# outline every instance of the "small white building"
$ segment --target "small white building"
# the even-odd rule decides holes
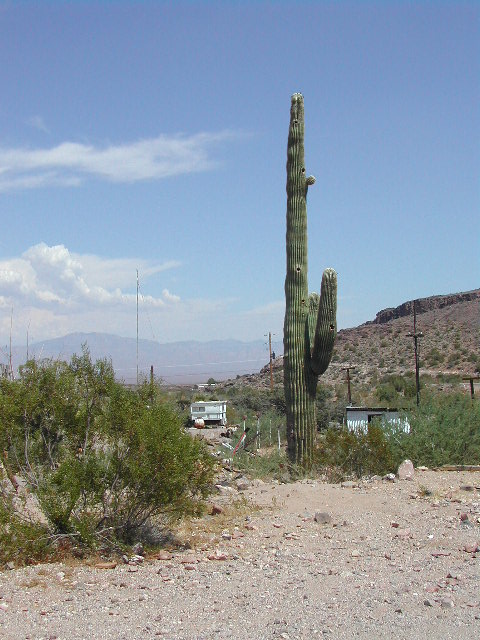
[[[190,409],[190,416],[192,420],[203,419],[205,424],[217,424],[221,426],[225,426],[227,422],[226,411],[227,401],[213,400],[215,401],[198,401],[191,404]]]
[[[399,412],[397,409],[390,408],[362,407],[346,406],[346,423],[349,430],[357,432],[366,432],[370,423],[375,419],[389,423],[393,426],[399,428],[408,433],[410,428],[407,417]]]

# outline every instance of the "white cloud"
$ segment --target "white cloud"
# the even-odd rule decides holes
[[[164,296],[165,300],[172,302],[178,302],[180,301],[180,297],[174,294],[171,294],[168,289],[163,289],[162,294]]]
[[[231,139],[237,135],[229,130],[216,133],[200,133],[193,135],[163,135],[156,138],[141,140],[127,144],[100,147],[72,142],[64,142],[52,148],[46,149],[12,148],[0,148],[0,191],[35,188],[46,186],[77,186],[88,177],[92,177],[118,183],[129,183],[148,180],[156,180],[177,175],[209,170],[216,165],[209,152],[211,145]]]
[[[136,293],[124,293],[121,287],[135,285],[136,274],[132,267],[133,263],[143,266],[147,275],[152,275],[177,266],[179,263],[173,261],[162,264],[149,264],[142,260],[109,260],[94,256],[83,256],[71,253],[64,245],[48,246],[44,242],[30,248],[19,258],[0,261],[0,294],[6,306],[17,305],[39,308],[73,310],[80,313],[85,310],[95,308],[107,308],[111,310],[120,307],[132,308],[136,303]],[[179,297],[165,290],[161,297],[142,296],[143,304],[153,308],[161,308],[179,301]]]
[[[150,295],[152,280],[158,289],[166,271],[181,267],[180,263],[172,261],[156,263],[138,259],[107,259],[99,256],[76,254],[63,245],[50,246],[41,243],[31,247],[18,257],[0,260],[0,347],[8,342],[12,309],[13,313],[13,344],[25,344],[28,329],[30,343],[61,336],[74,332],[100,332],[132,337],[136,336],[136,269],[140,277],[139,318],[139,337],[163,342],[236,338],[240,340],[261,339],[269,329],[278,334],[283,321],[283,303],[273,303],[257,309],[239,311],[239,299],[221,296],[206,298],[182,298],[165,286],[158,295]]]

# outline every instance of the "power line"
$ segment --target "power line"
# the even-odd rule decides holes
[[[249,370],[244,371],[236,369],[234,370],[223,370],[213,371],[211,370],[203,372],[187,373],[182,372],[167,374],[163,374],[157,371],[158,377],[163,379],[192,377],[209,376],[230,374],[243,375],[247,375],[252,372]],[[127,379],[135,379],[134,375],[126,378]],[[147,375],[147,370],[145,370],[145,378]],[[115,370],[118,372],[119,370]]]
[[[212,370],[196,372],[182,372],[166,374],[163,374],[157,370],[156,371],[159,377],[197,376],[212,376],[218,374],[237,374],[242,370],[235,369],[233,370]],[[127,371],[132,369],[115,369],[116,372]],[[243,373],[250,373],[250,370],[247,370]],[[147,369],[144,370],[147,371]]]
[[[257,362],[263,362],[265,358],[260,358],[256,359],[238,360],[230,361],[210,362],[206,362],[190,364],[162,364],[160,368],[173,368],[203,366],[214,366],[226,364],[235,364]],[[134,367],[129,367],[119,368],[113,367],[119,371],[134,370]]]

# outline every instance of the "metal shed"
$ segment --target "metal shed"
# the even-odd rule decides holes
[[[387,422],[393,425],[401,428],[408,433],[410,428],[407,417],[396,409],[392,408],[370,407],[364,407],[346,406],[346,418],[347,428],[357,432],[361,431],[365,432],[373,419],[379,419],[383,422]]]

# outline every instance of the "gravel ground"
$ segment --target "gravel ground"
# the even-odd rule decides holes
[[[480,635],[480,550],[475,552],[480,542],[480,473],[416,471],[414,480],[389,482],[377,478],[367,483],[335,485],[305,480],[291,485],[232,480],[220,489],[215,504],[221,512],[196,521],[183,533],[196,543],[192,550],[177,550],[109,568],[53,564],[6,571],[0,574],[0,637],[12,640],[115,639],[160,638],[193,640],[236,639],[371,638],[469,640]]]

